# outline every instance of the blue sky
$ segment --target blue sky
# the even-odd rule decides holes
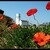
[[[33,16],[28,17],[26,14],[27,11],[33,8],[37,8],[38,11],[37,12],[35,15],[36,19],[38,20],[40,24],[43,23],[50,22],[50,10],[46,10],[46,3],[47,5],[48,1],[0,1],[0,9],[4,10],[6,12],[4,14],[8,16],[9,16],[15,20],[16,16],[16,13],[20,13],[21,15],[21,20],[27,20],[32,23],[35,24],[36,24],[38,23],[34,20]]]

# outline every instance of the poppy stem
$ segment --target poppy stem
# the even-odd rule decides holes
[[[39,24],[38,20],[35,18],[35,15],[32,16],[34,16],[34,20],[36,20],[37,22],[38,26]]]
[[[34,20],[38,21],[37,22],[39,31],[42,31],[40,29],[38,20],[35,18],[35,15],[32,16],[34,16]]]

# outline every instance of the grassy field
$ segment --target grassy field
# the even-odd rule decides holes
[[[38,32],[42,31],[43,32],[46,34],[50,34],[50,23],[48,26],[47,24],[47,29],[44,25],[44,27],[38,27],[30,26],[26,28],[19,26],[18,28],[10,29],[6,29],[6,26],[2,25],[3,32],[2,30],[2,33],[0,30],[0,49],[46,49],[50,48],[50,42],[49,42],[43,46],[41,46],[41,47],[36,44],[38,43],[35,43],[32,39],[35,33]],[[1,31],[1,27],[0,29]]]

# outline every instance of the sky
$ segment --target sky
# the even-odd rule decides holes
[[[46,23],[46,22],[50,22],[50,10],[46,10],[46,6],[49,1],[0,1],[0,9],[4,10],[4,14],[14,19],[15,22],[16,20],[16,14],[19,13],[20,13],[20,19],[23,20],[27,20],[31,23],[33,24],[37,24],[38,23],[34,20],[34,16],[33,15],[31,16],[27,16],[27,14],[26,14],[28,10],[32,9],[33,8],[37,8],[38,12],[37,10],[36,14],[34,14],[36,19],[38,20],[39,24]]]

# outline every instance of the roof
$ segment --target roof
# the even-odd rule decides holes
[[[20,21],[29,22],[26,20],[22,20]]]

